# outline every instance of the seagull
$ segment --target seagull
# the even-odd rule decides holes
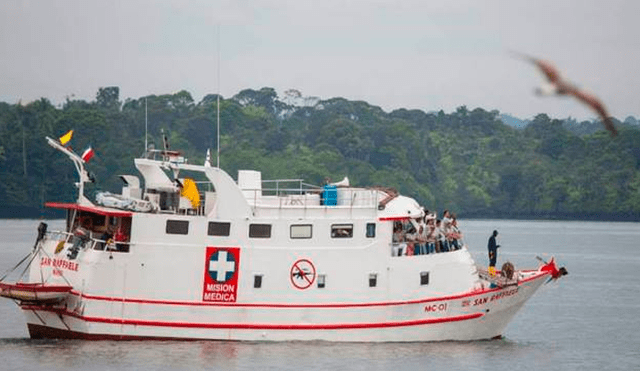
[[[538,67],[547,78],[548,82],[535,90],[536,94],[541,95],[569,95],[574,97],[583,103],[587,105],[599,115],[606,130],[610,132],[612,137],[615,137],[618,133],[604,105],[599,98],[578,88],[574,85],[562,77],[560,73],[554,65],[550,62],[517,52],[513,52],[516,56],[532,63]]]

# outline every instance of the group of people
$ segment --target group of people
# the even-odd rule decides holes
[[[96,242],[93,248],[96,250],[107,250],[123,252],[128,252],[129,246],[127,242],[129,238],[125,232],[123,226],[109,225],[104,226],[104,220],[99,225],[95,225],[91,216],[82,215],[77,218],[74,231],[70,239],[72,245],[68,250],[67,257],[71,260],[76,259],[81,248],[84,248],[87,243],[92,240]]]
[[[447,210],[444,211],[442,219],[437,219],[437,214],[425,210],[425,216],[411,220],[399,221],[395,222],[393,233],[393,256],[401,256],[422,255],[459,250],[462,246],[462,234],[458,226],[456,216]]]

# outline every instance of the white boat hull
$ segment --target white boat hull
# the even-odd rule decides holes
[[[76,310],[48,308],[29,305],[23,306],[31,337],[36,338],[44,337],[94,339],[187,339],[267,341],[314,340],[355,342],[401,342],[492,339],[501,336],[507,325],[523,305],[549,276],[547,272],[536,272],[515,286],[480,290],[476,292],[440,298],[390,303],[307,305],[286,305],[278,306],[254,304],[220,305],[205,305],[194,303],[166,302],[84,296],[76,293]]]

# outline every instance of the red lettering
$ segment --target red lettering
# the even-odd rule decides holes
[[[512,296],[518,293],[519,289],[517,286],[516,288],[505,291],[500,292],[489,297],[479,298],[477,298],[473,301],[472,306],[482,305],[492,301],[499,300],[506,297]],[[467,306],[470,304],[467,302],[463,301],[462,304],[463,306]]]
[[[482,298],[478,298],[474,300],[473,305],[474,306],[486,304],[489,299],[489,297],[486,297]]]
[[[426,305],[424,311],[429,312],[446,311],[447,307],[447,303],[439,303],[441,304],[436,304]]]
[[[77,272],[79,268],[79,264],[67,260],[58,258],[52,259],[48,257],[42,257],[41,262],[41,266],[49,266],[66,270],[75,271]]]

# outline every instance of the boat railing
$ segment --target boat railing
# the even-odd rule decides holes
[[[514,272],[514,273],[511,279],[506,277],[506,275],[501,271],[493,269],[492,271],[482,266],[476,265],[477,270],[479,278],[489,283],[493,287],[502,287],[507,286],[518,285],[520,272]]]
[[[162,161],[179,163],[180,164],[187,163],[187,161],[182,155],[179,151],[163,150],[159,150],[150,148],[143,154],[143,158],[152,160],[156,161],[160,160]]]
[[[107,240],[104,240],[95,236],[99,234],[99,232],[90,232],[90,236],[87,237],[83,243],[81,242],[77,245],[83,250],[99,250],[127,252],[129,249],[129,242],[123,241],[115,241],[111,238]],[[63,231],[53,230],[47,232],[44,240],[52,240],[67,243],[75,243],[76,240],[73,238],[82,239],[73,233]]]
[[[398,242],[394,240],[391,244],[391,255],[395,257],[402,256],[409,256],[430,255],[454,252],[460,250],[468,250],[468,246],[460,240],[457,248],[450,245],[445,249],[438,245],[434,246],[430,249],[427,243],[423,243],[408,241],[404,241]]]
[[[293,194],[301,195],[307,192],[311,192],[315,191],[317,192],[321,191],[321,187],[309,184],[304,182],[303,179],[278,179],[274,180],[262,180],[262,196],[279,196]]]
[[[73,235],[74,234],[64,231],[52,230],[47,232],[45,236],[46,239],[61,241],[63,240],[66,242],[70,241],[69,240]]]
[[[283,182],[288,181],[298,181],[296,180],[279,181],[272,181],[271,186],[258,189],[243,189],[242,191],[252,207],[275,208],[298,207],[323,207],[354,208],[369,209],[378,207],[380,199],[386,196],[386,194],[381,194],[379,190],[363,188],[333,188],[333,198],[329,200],[324,188],[310,185],[300,182],[296,187],[289,187],[283,186]]]

